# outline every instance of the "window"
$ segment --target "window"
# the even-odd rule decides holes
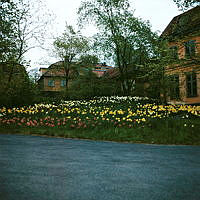
[[[177,59],[178,59],[178,47],[177,46],[174,46],[170,47],[170,50],[172,58]]]
[[[66,86],[66,80],[61,80],[61,86],[64,87]]]
[[[55,86],[55,84],[54,80],[48,80],[48,86],[53,87]]]
[[[185,42],[185,57],[190,57],[195,56],[195,40],[191,40],[187,42]]]
[[[177,75],[172,75],[168,78],[170,78],[170,99],[179,99],[180,95],[178,94],[180,94],[179,89],[179,76]]]
[[[197,95],[197,82],[196,75],[195,73],[191,73],[186,75],[187,91],[187,97],[196,97]]]

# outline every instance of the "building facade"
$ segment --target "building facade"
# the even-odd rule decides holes
[[[47,67],[49,68],[40,68],[40,77],[38,81],[37,81],[41,92],[58,92],[62,91],[66,89],[66,76],[64,68],[62,66],[62,62],[57,62]],[[92,70],[93,73],[96,74],[97,77],[102,77],[105,73],[107,71],[113,68],[114,67],[108,66],[105,64],[97,64]],[[77,75],[83,75],[83,71],[82,73],[81,70],[79,72],[72,70],[70,70],[69,73],[68,87],[70,87],[72,83],[73,80],[76,79]]]
[[[58,92],[64,90],[66,86],[66,78],[64,69],[61,67],[60,67],[62,63],[60,62],[58,62],[51,65],[47,68],[40,68],[40,79],[38,80],[38,84],[41,91],[46,92]]]
[[[200,6],[198,6],[184,13],[173,18],[173,19],[169,24],[164,31],[161,36],[167,40],[172,54],[176,61],[171,65],[166,67],[166,73],[169,77],[172,82],[173,86],[170,92],[168,99],[169,103],[177,103],[196,104],[200,103]]]

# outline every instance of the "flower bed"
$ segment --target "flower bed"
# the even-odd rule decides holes
[[[38,104],[16,108],[8,108],[10,109],[2,108],[0,110],[0,126],[27,127],[61,127],[81,129],[97,127],[126,127],[130,128],[138,126],[151,125],[152,120],[163,119],[191,119],[200,117],[200,106],[182,105],[159,105],[155,103],[147,103],[148,99],[147,98],[133,97],[102,97],[87,101],[67,101],[63,102],[58,105],[54,104]]]

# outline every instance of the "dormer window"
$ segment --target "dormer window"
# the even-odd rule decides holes
[[[190,57],[195,56],[195,48],[196,44],[195,46],[195,40],[191,40],[186,42],[185,43],[185,57]]]

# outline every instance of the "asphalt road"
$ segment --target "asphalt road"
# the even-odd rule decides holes
[[[35,136],[9,135],[0,134],[0,200],[200,200],[200,146],[174,146],[135,144],[131,144],[108,142],[101,142],[81,140],[74,140],[58,138],[51,138]]]

